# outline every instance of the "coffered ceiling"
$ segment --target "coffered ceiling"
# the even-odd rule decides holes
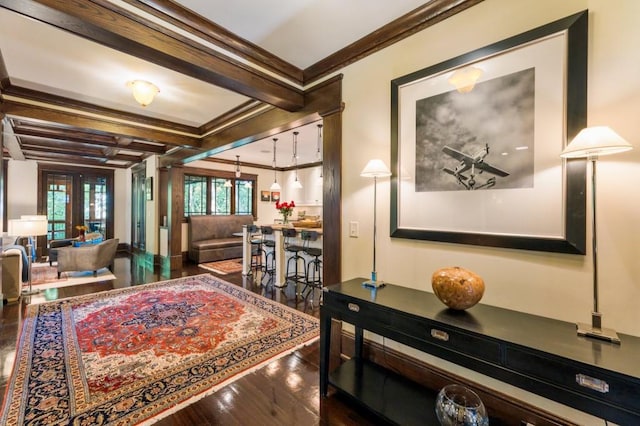
[[[10,125],[5,127],[5,149],[10,157],[113,167],[128,167],[153,154],[169,153],[185,162],[209,148],[203,141],[237,122],[275,107],[291,112],[303,107],[305,91],[350,63],[482,0],[406,0],[400,1],[342,0],[178,0],[0,0],[0,106]],[[238,154],[243,163],[272,166],[272,138],[278,138],[278,166],[286,167],[292,154],[292,131],[298,131],[300,164],[316,162],[318,120],[280,134],[277,130],[244,146],[236,141],[212,151],[217,159],[235,160]],[[161,89],[154,102],[144,108],[135,102],[126,83],[137,78],[151,81]]]

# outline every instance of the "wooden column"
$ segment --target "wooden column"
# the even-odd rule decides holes
[[[168,205],[168,218],[169,236],[170,240],[168,246],[169,250],[168,257],[169,255],[170,270],[178,270],[182,269],[182,225],[184,214],[184,170],[182,166],[173,166],[168,169],[167,201]]]
[[[323,285],[331,285],[342,281],[341,270],[341,190],[342,138],[342,110],[323,116]]]

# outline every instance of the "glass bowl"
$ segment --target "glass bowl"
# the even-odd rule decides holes
[[[437,395],[435,409],[437,418],[442,426],[486,426],[490,423],[485,406],[477,394],[468,388],[461,385],[454,384],[443,387]]]

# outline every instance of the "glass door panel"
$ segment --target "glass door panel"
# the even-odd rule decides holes
[[[95,176],[83,178],[83,214],[84,224],[89,228],[89,232],[96,233],[105,234],[107,215],[107,187],[106,178]]]
[[[48,174],[46,187],[47,191],[46,195],[47,199],[46,205],[47,209],[48,225],[48,229],[47,242],[53,239],[63,239],[72,234],[71,226],[72,222],[72,205],[71,201],[73,194],[72,176],[56,174]]]

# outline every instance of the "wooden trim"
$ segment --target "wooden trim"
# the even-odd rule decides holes
[[[302,70],[267,51],[193,12],[173,2],[165,0],[123,0],[127,3],[132,5],[183,29],[227,50],[231,53],[244,58],[259,66],[302,85]]]
[[[323,282],[325,286],[334,284],[342,281],[341,260],[342,256],[341,191],[342,139],[342,113],[340,112],[323,117],[323,239]]]
[[[303,71],[305,84],[311,83],[389,46],[441,21],[467,9],[483,1],[484,0],[434,0],[419,7],[327,57],[310,66]]]
[[[27,2],[16,2],[12,0],[0,0],[0,6],[117,50],[183,74],[276,106],[288,110],[298,110],[305,104],[301,90],[276,79],[265,73],[249,67],[176,33],[171,32],[166,29],[103,0],[94,0],[90,2],[79,0],[34,0]]]
[[[468,387],[478,394],[493,418],[499,420],[501,424],[510,424],[519,425],[530,424],[540,426],[577,426],[578,424],[542,409],[524,401],[519,400],[510,395],[495,390],[448,371],[412,357],[406,354],[372,341],[365,339],[363,352],[366,358],[416,382],[430,389],[438,390],[448,384],[457,383]],[[353,333],[341,330],[341,327],[332,327],[332,334],[335,329],[342,331],[332,335],[340,337],[340,349],[345,358],[354,357],[355,340]]]
[[[260,113],[264,109],[266,104],[254,100],[250,100],[226,112],[206,123],[200,127],[200,135],[206,135],[216,129],[221,129],[230,125],[238,120],[246,120]]]
[[[170,240],[169,243],[169,264],[170,270],[178,270],[182,268],[182,224],[184,216],[184,168],[181,166],[172,166],[168,171],[168,184],[167,188],[168,194],[167,198],[168,202],[168,223]]]
[[[277,171],[284,172],[293,170],[297,168],[298,170],[316,167],[323,165],[322,160],[317,162],[309,163],[296,166],[276,167],[275,170]],[[235,166],[235,161],[225,159],[209,157],[201,160],[200,161],[223,164],[234,164]],[[274,169],[272,166],[253,163],[241,162],[241,166],[251,167],[254,168],[273,171]]]
[[[62,111],[40,106],[26,104],[14,101],[7,101],[6,98],[2,105],[3,111],[8,115],[36,119],[87,129],[93,129],[134,138],[149,140],[154,140],[158,142],[173,145],[178,145],[199,146],[198,138],[169,133],[154,129],[143,127],[139,127],[133,124],[118,122],[105,118],[87,117],[70,112]]]
[[[107,108],[61,96],[51,94],[14,85],[10,85],[3,94],[25,99],[75,110],[81,113],[98,115],[113,120],[124,120],[143,125],[167,130],[195,135],[199,135],[199,128],[165,120],[158,119],[139,114],[129,113],[118,110]]]

